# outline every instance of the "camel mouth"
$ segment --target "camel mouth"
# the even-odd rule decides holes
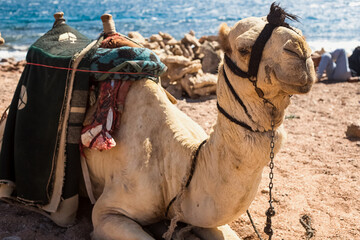
[[[308,78],[305,84],[300,84],[302,85],[297,84],[293,84],[288,82],[281,81],[279,78],[279,83],[280,81],[283,87],[283,90],[289,94],[304,94],[308,93],[311,89],[313,85],[313,82],[311,78]]]
[[[295,78],[287,77],[285,80],[279,77],[275,70],[272,71],[276,80],[283,86],[283,90],[289,93],[290,94],[304,94],[309,92],[310,91],[315,80],[314,81],[315,78],[310,75],[303,76],[303,77],[298,79],[298,81],[291,81],[287,80],[287,79],[291,79],[293,80]]]

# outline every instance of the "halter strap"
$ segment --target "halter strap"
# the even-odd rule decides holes
[[[251,77],[253,77],[257,78],[257,77],[259,66],[264,48],[267,42],[271,36],[274,29],[279,26],[277,26],[269,23],[265,25],[265,26],[259,35],[254,44],[252,48],[251,55],[249,63],[248,72],[247,74]]]
[[[223,66],[223,73],[225,81],[232,94],[236,100],[241,106],[243,109],[245,113],[252,122],[254,123],[254,121],[248,111],[247,108],[243,102],[240,97],[236,92],[229,80],[226,73],[225,66]]]
[[[230,58],[227,54],[224,54],[224,59],[226,64],[234,74],[243,78],[250,78],[251,76],[247,73],[241,70]]]

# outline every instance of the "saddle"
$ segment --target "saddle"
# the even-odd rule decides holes
[[[28,206],[33,206],[49,213],[54,213],[61,208],[61,203],[68,200],[77,201],[82,167],[80,161],[81,147],[91,147],[101,150],[105,150],[115,146],[115,142],[111,135],[115,128],[119,126],[125,103],[126,95],[133,81],[145,78],[158,82],[161,74],[166,71],[166,67],[152,51],[144,48],[130,39],[120,34],[116,33],[102,35],[99,39],[92,41],[82,34],[69,26],[63,20],[55,24],[52,29],[41,37],[29,48],[26,59],[27,63],[22,74],[15,92],[7,115],[0,124],[0,140],[0,197],[10,197]],[[174,98],[168,93],[168,98],[174,102]]]

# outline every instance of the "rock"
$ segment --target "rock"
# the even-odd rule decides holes
[[[200,47],[201,45],[197,38],[194,36],[188,33],[189,34],[185,34],[183,39],[180,41],[185,45],[194,45],[196,47]]]
[[[179,42],[175,39],[174,38],[165,40],[164,41],[165,44],[170,46],[177,45]]]
[[[165,43],[162,41],[159,42],[160,47],[164,49],[165,47]]]
[[[212,94],[216,92],[216,87],[217,77],[216,75],[208,74],[186,74],[184,78],[182,78],[180,82],[182,87],[191,98],[195,98],[199,96],[203,96]]]
[[[152,49],[156,49],[160,48],[160,46],[158,42],[147,42],[143,44],[144,46],[145,47],[154,50]]]
[[[190,58],[191,56],[190,52],[189,51],[185,46],[184,44],[180,44],[180,47],[183,52],[183,56],[187,58]]]
[[[153,52],[155,52],[156,56],[157,54],[158,56],[163,63],[165,58],[166,59],[168,57],[168,53],[167,55],[165,49],[161,49],[161,48],[159,49],[154,49]]]
[[[163,59],[164,64],[177,64],[187,66],[191,64],[191,60],[183,56],[168,56],[167,58]]]
[[[208,36],[202,36],[199,40],[200,43],[204,43],[206,41],[214,42],[214,41],[218,42],[218,40],[219,40],[217,35],[212,35]]]
[[[180,84],[176,82],[177,83],[171,84],[165,89],[171,94],[171,95],[178,99],[182,97],[183,90],[181,84]]]
[[[347,138],[353,138],[360,139],[360,123],[353,123],[347,127],[347,129],[346,134]]]
[[[196,73],[200,71],[201,71],[201,64],[200,60],[196,60],[192,61],[182,56],[174,56],[170,57],[167,57],[164,61],[164,62],[168,68],[166,72],[163,76],[163,78],[167,78],[172,82],[179,80],[185,76],[187,74],[192,73]]]
[[[170,35],[171,34],[160,32],[159,32],[159,35],[165,40],[169,40],[174,38]]]
[[[146,43],[146,40],[139,32],[133,31],[128,33],[128,37],[137,42],[138,43],[142,44],[142,45]]]
[[[199,96],[195,94],[194,95],[193,88],[193,83],[196,76],[192,74],[188,74],[183,78],[181,79],[180,83],[184,91],[188,94],[190,98],[195,98]]]
[[[215,94],[216,92],[216,85],[212,85],[210,86],[206,86],[198,89],[194,89],[193,92],[195,94],[200,96],[204,96],[212,94]]]
[[[197,77],[193,83],[195,89],[199,89],[205,87],[212,86],[216,86],[217,82],[217,75],[212,74],[208,73],[202,74],[204,73],[201,73],[197,75]]]
[[[195,60],[191,62],[191,64],[185,67],[178,64],[172,67],[171,72],[170,70],[171,81],[177,80],[182,78],[187,74],[193,73],[197,73],[200,69],[201,71],[202,64],[201,66],[200,60]]]
[[[214,47],[210,42],[206,41],[205,41],[203,45],[202,44],[200,48],[199,52],[200,51],[199,55],[203,55],[202,62],[202,70],[206,73],[212,73],[214,74],[218,72],[218,66],[221,60],[221,57]]]
[[[17,62],[16,61],[15,66],[21,67],[24,67],[27,63],[27,61],[26,60],[22,60]]]
[[[182,56],[183,54],[183,52],[180,46],[181,45],[175,45],[171,50],[171,52],[175,55]]]
[[[163,39],[159,34],[155,34],[151,36],[150,39],[151,42],[159,42],[163,41]]]
[[[12,58],[5,58],[1,59],[1,62],[5,63],[14,64],[15,64],[15,58],[10,57]]]

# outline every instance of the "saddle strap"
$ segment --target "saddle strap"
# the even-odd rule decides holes
[[[81,153],[80,160],[81,158],[81,164],[82,172],[84,180],[87,193],[90,200],[92,204],[95,204],[96,201],[94,196],[93,193],[92,186],[90,178],[88,166],[87,165],[85,155],[84,157]]]

